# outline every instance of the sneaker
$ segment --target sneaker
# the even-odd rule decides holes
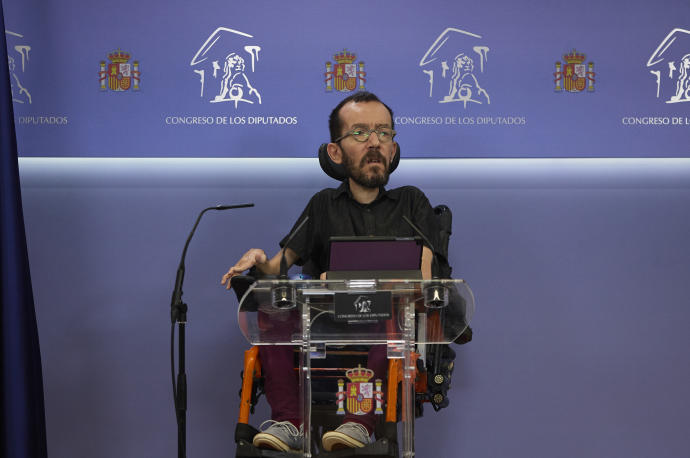
[[[355,448],[364,447],[372,442],[370,435],[364,426],[355,422],[346,422],[333,431],[326,432],[322,438],[322,443],[325,450],[329,451],[347,448]]]
[[[299,430],[289,421],[278,422],[273,420],[267,420],[260,425],[260,430],[267,424],[271,424],[265,430],[255,435],[253,441],[253,445],[258,448],[270,449],[281,451],[297,451],[301,450],[303,443],[303,437],[302,426]]]

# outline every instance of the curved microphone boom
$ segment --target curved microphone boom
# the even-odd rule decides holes
[[[185,327],[187,319],[187,305],[182,300],[182,288],[185,270],[184,262],[189,244],[204,213],[210,210],[223,210],[239,208],[254,207],[253,203],[234,205],[220,205],[206,208],[200,212],[184,246],[180,262],[177,270],[175,284],[171,301],[171,318],[172,322],[171,333],[171,362],[173,393],[173,397],[178,429],[178,458],[186,458],[186,428],[187,394],[185,351]],[[174,351],[174,337],[175,323],[178,323],[179,333],[178,367],[177,382],[175,376]]]
[[[180,262],[177,270],[176,279],[171,301],[171,321],[174,323],[179,320],[180,316],[185,312],[182,302],[182,287],[185,271],[185,266],[184,264],[188,247],[199,223],[204,213],[210,210],[225,210],[229,209],[253,207],[254,203],[247,203],[249,204],[227,205],[219,205],[212,207],[205,208],[200,212],[184,246]]]
[[[272,296],[272,305],[277,308],[285,310],[295,307],[295,290],[293,286],[289,284],[287,275],[288,269],[286,257],[285,253],[289,244],[293,239],[301,230],[308,220],[309,216],[306,216],[302,222],[296,227],[288,237],[284,245],[283,244],[278,280],[278,284],[273,287],[271,292]]]
[[[284,245],[282,251],[280,266],[279,279],[284,280],[288,279],[287,273],[288,269],[287,264],[285,253],[287,249],[289,244],[293,239],[300,231],[309,219],[307,215],[304,219],[297,227],[289,236]]]
[[[448,304],[449,296],[448,288],[443,285],[438,276],[439,266],[434,247],[426,236],[407,216],[403,215],[402,217],[421,238],[428,244],[432,254],[431,266],[432,276],[432,280],[436,280],[431,282],[424,288],[425,304],[427,307],[436,308],[444,307]]]
[[[424,242],[428,245],[432,253],[432,262],[431,260],[432,268],[432,279],[438,279],[437,273],[439,269],[434,247],[424,233],[404,214],[402,217],[414,231],[415,233],[421,237]]]

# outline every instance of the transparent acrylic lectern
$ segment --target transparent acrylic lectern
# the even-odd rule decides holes
[[[445,279],[441,280],[257,280],[247,291],[240,301],[238,320],[243,334],[252,345],[292,345],[300,348],[299,366],[300,396],[304,429],[303,456],[312,458],[311,441],[311,359],[313,355],[327,353],[329,346],[368,345],[386,345],[388,358],[402,360],[401,398],[402,457],[414,457],[414,387],[416,368],[414,360],[415,352],[424,358],[426,345],[451,343],[459,337],[467,327],[474,311],[474,299],[469,286],[462,280]]]

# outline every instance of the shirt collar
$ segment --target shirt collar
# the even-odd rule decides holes
[[[336,190],[332,197],[334,200],[339,197],[345,194],[351,199],[354,200],[349,185],[349,179],[345,179],[341,184]],[[395,200],[398,200],[399,196],[396,188],[390,191],[383,186],[380,186],[379,193],[376,198],[372,203],[376,202],[385,197]]]

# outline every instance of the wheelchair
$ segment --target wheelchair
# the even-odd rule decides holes
[[[375,428],[376,441],[361,448],[344,449],[329,452],[321,450],[320,437],[326,431],[333,430],[342,423],[342,415],[338,415],[336,411],[342,390],[342,383],[348,369],[355,368],[368,356],[367,348],[359,346],[349,346],[343,349],[328,349],[328,360],[312,360],[311,376],[312,382],[312,442],[313,457],[326,458],[358,457],[362,458],[399,457],[398,424],[402,417],[400,383],[403,376],[402,359],[388,359],[387,387],[381,407],[383,411]],[[414,416],[420,418],[423,414],[425,404],[429,404],[435,412],[449,406],[448,391],[450,387],[456,354],[449,345],[426,345],[424,358],[418,352],[413,355],[416,368],[416,376],[414,384]],[[256,448],[252,443],[254,436],[260,432],[250,424],[250,418],[263,392],[263,378],[258,346],[245,350],[238,422],[235,430],[236,458],[272,457],[299,457],[301,453],[276,451]],[[441,205],[434,208],[440,230],[440,246],[436,249],[439,260],[437,276],[450,279],[451,269],[447,261],[448,241],[451,233],[452,215],[448,207]],[[330,161],[324,144],[319,149],[319,162],[325,173],[338,180],[344,179],[345,173],[341,166]],[[232,288],[240,301],[256,278],[250,275],[233,277]],[[468,326],[455,343],[462,344],[472,341],[472,329]],[[398,166],[399,150],[390,168],[391,172]]]

